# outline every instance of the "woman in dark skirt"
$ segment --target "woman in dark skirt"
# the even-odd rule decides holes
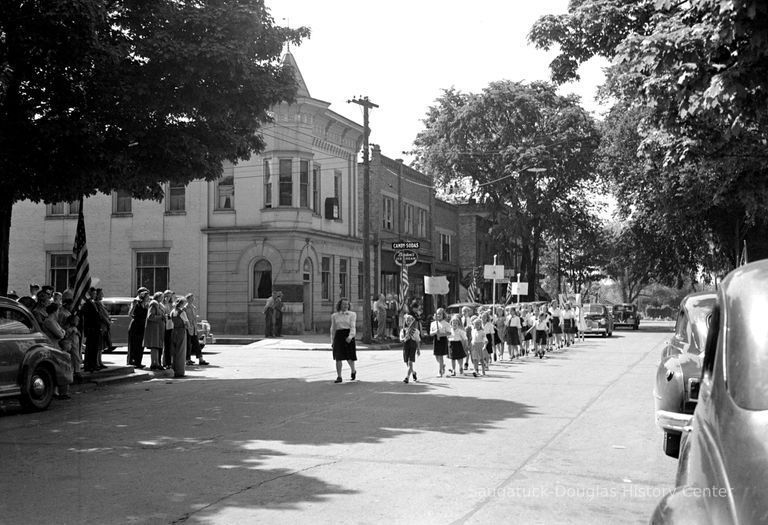
[[[342,362],[346,360],[349,365],[351,372],[351,381],[356,379],[355,361],[357,360],[356,353],[355,339],[356,331],[356,313],[350,310],[350,304],[349,300],[345,298],[341,298],[337,303],[336,308],[336,312],[332,314],[330,332],[332,340],[333,359],[335,360],[336,364],[337,377],[334,383],[342,383],[341,373],[342,367]]]
[[[138,368],[144,368],[142,362],[144,350],[143,341],[148,307],[150,299],[148,290],[142,287],[138,289],[137,297],[133,300],[128,314],[130,318],[128,333],[128,364]]]
[[[433,353],[439,365],[439,376],[443,377],[445,370],[444,358],[448,353],[448,337],[451,331],[451,327],[445,318],[445,310],[442,308],[438,308],[435,314],[434,319],[430,326],[430,336],[432,336],[434,341]]]
[[[448,343],[449,347],[448,354],[452,362],[453,367],[450,371],[452,376],[455,376],[457,370],[464,374],[462,362],[468,355],[466,350],[468,346],[467,334],[459,315],[454,315],[450,320],[451,331],[448,337]]]

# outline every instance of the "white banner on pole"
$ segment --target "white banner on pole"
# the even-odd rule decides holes
[[[512,282],[512,295],[528,295],[528,282]]]
[[[499,281],[504,279],[504,265],[484,265],[484,278],[487,280],[494,280]]]
[[[445,295],[449,293],[449,283],[446,276],[424,276],[424,289],[426,294],[437,295]]]

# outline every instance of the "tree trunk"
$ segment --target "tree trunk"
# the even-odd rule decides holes
[[[0,295],[5,296],[8,290],[9,264],[10,230],[11,225],[12,209],[14,202],[13,192],[10,191],[0,192]]]

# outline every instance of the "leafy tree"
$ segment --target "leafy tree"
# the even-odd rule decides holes
[[[559,96],[551,84],[536,82],[529,84],[507,81],[492,83],[479,94],[471,94],[449,89],[430,107],[424,120],[425,128],[416,138],[418,168],[435,174],[437,185],[469,187],[469,195],[487,205],[497,226],[492,232],[500,246],[514,246],[522,261],[520,271],[529,283],[529,297],[533,296],[537,282],[539,254],[546,238],[576,224],[592,221],[589,191],[596,190],[593,173],[594,153],[599,140],[594,121],[580,106],[576,98]]]
[[[7,290],[9,236],[12,204],[20,200],[55,202],[120,189],[129,191],[137,198],[161,198],[164,181],[185,184],[194,179],[212,180],[221,175],[222,161],[244,159],[265,147],[258,128],[269,119],[268,110],[275,103],[293,98],[296,89],[291,70],[278,62],[285,42],[299,42],[309,34],[307,28],[292,29],[276,26],[262,0],[56,0],[40,1],[6,0],[0,3],[0,171],[4,187],[0,199],[0,293]]]
[[[668,231],[699,231],[704,251],[713,248],[716,266],[727,256],[733,263],[747,238],[752,256],[768,257],[768,222],[764,212],[768,203],[768,180],[764,178],[768,94],[763,86],[768,66],[768,4],[754,0],[735,2],[648,0],[627,3],[621,0],[573,1],[566,15],[544,17],[531,29],[530,40],[542,48],[560,45],[560,51],[552,66],[553,78],[559,82],[573,78],[579,64],[597,54],[612,59],[604,92],[619,101],[621,110],[638,119],[635,124],[638,135],[639,174],[641,182],[615,179],[620,192],[637,194],[641,200],[630,200],[643,214]],[[646,192],[635,192],[644,184]],[[686,260],[693,261],[693,249]]]

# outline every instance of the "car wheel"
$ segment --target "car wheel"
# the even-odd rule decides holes
[[[38,365],[34,369],[26,378],[22,389],[21,400],[22,405],[26,410],[41,411],[47,409],[50,404],[53,397],[55,385],[53,378],[50,372],[46,367]]]
[[[605,333],[607,332],[603,332],[602,334],[601,332],[601,337],[605,338],[607,334]]]
[[[613,336],[612,335],[612,332],[608,332],[607,335],[609,337]]]
[[[680,451],[681,434],[676,432],[664,432],[663,447],[664,453],[668,456],[674,458],[678,458]]]

